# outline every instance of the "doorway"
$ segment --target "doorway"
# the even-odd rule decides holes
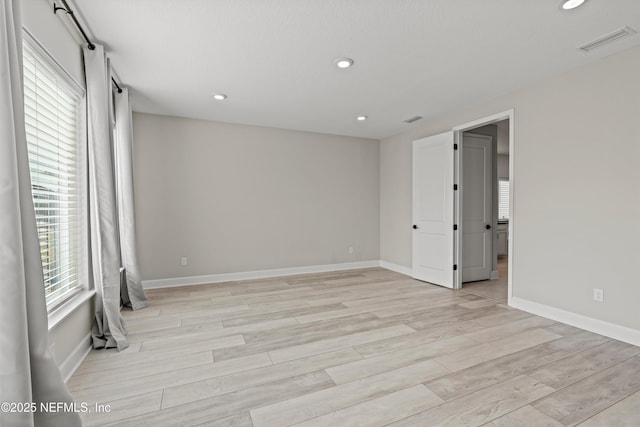
[[[455,288],[462,288],[466,291],[505,302],[510,300],[512,293],[513,229],[513,172],[513,110],[480,119],[454,128],[455,139],[461,148],[454,161],[456,171],[454,179],[460,184],[460,191],[456,194],[454,212],[455,222],[463,225],[462,232],[455,235],[454,256],[456,262],[463,267],[454,278]],[[465,151],[473,157],[473,150],[478,158],[477,151],[465,146],[465,135],[483,135],[492,139],[491,167],[490,180],[491,194],[480,190],[480,184],[476,181],[480,175],[478,171],[467,171],[467,178],[465,181],[465,169],[472,168],[478,169],[479,160],[473,161],[465,160]],[[490,254],[488,258],[491,265],[489,277],[486,277],[486,265],[481,277],[465,274],[465,267],[480,265],[479,254],[483,254],[479,248],[481,240],[478,228],[485,219],[485,237],[490,240]],[[474,218],[478,224],[473,224],[477,235],[470,240],[464,230],[465,219]],[[479,200],[492,206],[489,221],[480,216]],[[465,197],[465,187],[471,187],[475,197]],[[478,193],[485,193],[480,199]]]

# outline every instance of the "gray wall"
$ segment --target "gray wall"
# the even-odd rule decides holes
[[[140,261],[143,279],[160,279],[372,260],[379,260],[379,141],[365,139],[205,121],[135,113],[134,117],[135,193]],[[180,259],[188,256],[189,266],[180,266]]]
[[[507,155],[498,155],[497,158],[497,166],[498,178],[501,179],[509,179],[509,156]]]
[[[404,133],[381,141],[381,259],[405,267],[411,267],[411,141],[448,130],[455,126],[512,108],[515,112],[515,130],[513,158],[515,171],[511,179],[514,190],[513,245],[513,292],[516,297],[639,330],[640,318],[637,314],[640,289],[634,267],[640,257],[640,190],[640,119],[640,48],[634,48],[541,82],[488,103],[428,121]],[[592,292],[595,287],[604,289],[604,303],[592,302]]]
[[[72,77],[84,88],[84,82],[83,65],[81,55],[81,47],[72,36],[60,19],[52,14],[52,6],[48,1],[40,0],[21,0],[24,26],[45,48]],[[73,350],[79,345],[83,343],[84,339],[90,332],[93,318],[91,300],[88,300],[73,313],[63,320],[54,328],[50,332],[51,341],[54,345],[55,357],[59,364],[66,360]]]

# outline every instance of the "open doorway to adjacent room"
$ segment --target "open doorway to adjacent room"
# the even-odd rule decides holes
[[[508,299],[510,195],[509,152],[510,143],[509,118],[461,131],[460,178],[460,240],[460,265],[461,285],[465,291],[506,303]]]

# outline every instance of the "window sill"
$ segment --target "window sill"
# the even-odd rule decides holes
[[[49,330],[50,331],[56,328],[61,322],[75,311],[75,310],[94,296],[96,292],[95,290],[86,290],[81,292],[59,307],[49,314],[48,318]]]

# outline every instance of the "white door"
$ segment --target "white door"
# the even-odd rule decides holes
[[[413,261],[412,274],[416,279],[447,287],[453,288],[454,262],[453,240],[454,198],[453,182],[454,174],[454,135],[452,131],[414,141],[413,146]]]
[[[492,238],[493,234],[492,195],[492,138],[488,136],[463,133],[462,162],[462,242],[461,249],[462,281],[466,282],[490,279],[492,263]]]

